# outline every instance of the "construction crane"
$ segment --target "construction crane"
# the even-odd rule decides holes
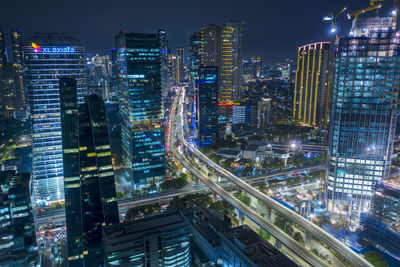
[[[392,13],[392,24],[395,30],[397,23],[397,14],[398,10],[399,0],[394,0],[394,7]]]
[[[378,2],[382,2],[385,0],[371,0],[370,2],[370,6],[366,8],[360,9],[348,14],[347,15],[348,19],[351,19],[354,15],[354,21],[356,21],[358,19],[359,15],[369,11],[376,10],[380,9],[382,6],[382,4],[377,4]]]
[[[346,11],[350,4],[351,4],[352,0],[349,0],[345,6],[344,6],[342,10],[341,10],[336,14],[335,14],[332,12],[330,12],[327,16],[323,17],[323,21],[327,21],[331,22],[331,28],[330,32],[333,33],[335,33],[337,30],[336,25],[336,21],[339,16]]]

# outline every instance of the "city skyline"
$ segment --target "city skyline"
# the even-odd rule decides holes
[[[0,9],[0,266],[42,267],[131,266],[197,267],[204,266],[330,266],[385,267],[400,266],[400,112],[398,99],[400,90],[400,31],[396,23],[400,0],[321,0],[267,2],[263,1],[169,1],[72,1],[53,4],[50,0],[6,2],[7,15]]]
[[[314,0],[303,3],[291,0],[289,6],[283,2],[267,3],[263,1],[254,1],[250,4],[243,5],[241,1],[219,1],[215,3],[209,0],[198,3],[187,3],[180,0],[168,5],[158,1],[152,1],[133,3],[122,1],[108,7],[108,1],[103,0],[97,1],[95,5],[89,1],[82,3],[75,0],[58,4],[60,9],[66,10],[61,14],[50,12],[53,6],[46,0],[38,4],[34,2],[24,3],[24,10],[30,10],[16,13],[0,10],[0,24],[5,32],[16,26],[21,28],[25,36],[30,36],[37,32],[65,32],[81,40],[89,53],[109,54],[111,48],[115,46],[113,42],[115,33],[121,30],[140,32],[155,32],[159,29],[165,30],[168,36],[169,46],[174,49],[183,46],[188,58],[189,36],[195,31],[199,31],[202,24],[220,24],[225,21],[243,21],[243,58],[254,56],[262,57],[264,62],[271,64],[281,62],[288,58],[295,58],[297,48],[308,43],[330,40],[329,29],[329,23],[323,23],[321,19],[330,12],[337,12],[346,5],[347,0],[333,1],[328,1],[329,9],[322,1]],[[343,16],[338,19],[340,26],[338,30],[339,34],[346,34],[351,21]],[[10,10],[21,10],[16,6],[20,3],[7,0]],[[364,5],[359,1],[351,4],[351,10],[355,10]],[[64,15],[71,12],[75,13],[75,19],[72,21]],[[380,14],[385,16],[390,12],[384,6]],[[159,9],[151,9],[158,4],[164,7]],[[72,10],[78,3],[81,8]],[[151,18],[147,16],[148,12],[153,12]],[[183,16],[173,16],[175,12]],[[7,43],[8,51],[12,45]],[[272,38],[280,42],[271,42]],[[185,23],[181,23],[181,19],[185,19]],[[280,23],[276,24],[277,19]]]

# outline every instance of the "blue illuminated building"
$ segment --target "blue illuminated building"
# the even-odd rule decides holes
[[[215,144],[217,138],[218,124],[218,116],[217,112],[218,106],[218,71],[217,67],[199,67],[199,86],[198,101],[199,119],[198,136],[199,142],[199,146],[207,146]]]
[[[161,56],[159,34],[129,33],[121,32],[116,36],[117,58],[119,69],[119,102],[122,121],[121,131],[122,133],[122,156],[125,163],[129,167],[133,177],[133,183],[137,189],[149,186],[152,183],[158,184],[163,181],[165,174],[165,158],[162,99],[161,78]]]
[[[338,38],[332,89],[331,108],[330,117],[328,166],[326,195],[327,199],[327,206],[330,211],[346,213],[357,221],[361,213],[369,210],[376,182],[389,177],[396,120],[400,69],[399,42],[391,17],[375,17],[373,18],[360,18],[354,22],[349,37]]]
[[[64,199],[63,165],[60,114],[59,83],[59,79],[66,76],[74,78],[77,82],[78,102],[82,104],[86,89],[85,62],[85,51],[81,42],[74,38],[64,34],[44,33],[42,34],[37,34],[25,40],[23,50],[24,60],[24,84],[29,104],[32,124],[32,132],[33,146],[32,151],[33,169],[32,173],[33,181],[33,192],[37,203],[48,204],[55,201],[59,201]]]
[[[360,218],[363,226],[363,230],[361,236],[363,238],[370,241],[384,250],[393,256],[400,260],[400,189],[399,185],[394,183],[377,182],[371,208],[369,214]]]

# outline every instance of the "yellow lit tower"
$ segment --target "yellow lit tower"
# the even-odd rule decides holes
[[[298,49],[297,64],[297,68],[295,78],[294,101],[293,110],[293,119],[301,125],[319,128],[324,127],[325,129],[327,122],[327,112],[329,93],[328,88],[330,49],[330,42],[318,42],[299,47]]]
[[[242,24],[239,22],[226,22],[221,25],[220,52],[219,73],[220,71],[220,86],[219,103],[231,103],[236,100],[240,100],[241,95],[242,73]]]

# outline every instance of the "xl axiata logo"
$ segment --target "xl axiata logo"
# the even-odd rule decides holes
[[[34,43],[32,43],[32,47],[35,49],[33,51],[37,53],[41,52],[42,53],[71,53],[75,52],[75,48],[71,47],[41,47],[38,45]]]
[[[38,45],[32,42],[32,44],[31,42],[33,49],[34,47],[34,52],[38,53],[39,52],[41,51],[41,47]]]

